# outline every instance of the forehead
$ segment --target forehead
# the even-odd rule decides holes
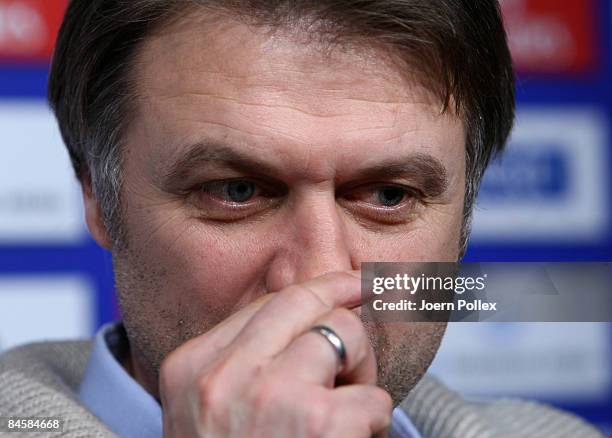
[[[301,32],[250,25],[225,17],[196,13],[159,29],[147,38],[140,50],[134,71],[138,97],[138,118],[148,120],[149,137],[155,139],[172,137],[173,145],[166,141],[165,146],[167,154],[178,153],[179,145],[201,141],[202,131],[239,143],[243,140],[250,145],[260,141],[273,149],[271,136],[278,143],[308,146],[311,152],[322,146],[349,144],[353,146],[366,139],[370,148],[385,142],[405,143],[403,136],[419,132],[410,142],[437,143],[456,143],[456,138],[430,138],[456,134],[457,117],[447,113],[442,115],[440,101],[409,76],[389,54],[383,50],[358,44],[329,46]],[[430,130],[432,124],[442,127],[436,134]]]
[[[386,81],[394,87],[405,88],[403,78],[407,77],[406,69],[400,69],[399,57],[395,57],[381,46],[375,47],[365,39],[335,39],[311,34],[308,29],[283,27],[275,28],[265,25],[250,24],[238,18],[202,10],[159,27],[147,37],[141,49],[136,70],[138,78],[166,84],[168,79],[177,79],[192,72],[186,71],[181,67],[190,66],[201,72],[213,74],[222,74],[224,80],[232,79],[236,81],[251,79],[256,82],[266,82],[276,85],[291,77],[286,73],[303,74],[330,85],[363,82],[376,78],[381,82]],[[360,74],[357,79],[350,68],[359,65]],[[375,96],[379,90],[372,90]]]

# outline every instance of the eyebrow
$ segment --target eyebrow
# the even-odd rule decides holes
[[[211,142],[199,142],[188,147],[186,152],[178,159],[165,167],[162,173],[164,182],[163,186],[169,188],[176,187],[186,180],[192,173],[198,169],[208,165],[214,165],[229,168],[241,172],[253,174],[270,175],[276,173],[275,169],[268,164],[244,154],[227,145],[221,143]]]
[[[181,185],[197,170],[203,167],[212,165],[220,167],[225,167],[242,173],[267,177],[280,174],[280,170],[267,163],[245,154],[228,145],[217,142],[200,142],[189,146],[183,155],[162,169],[163,187],[169,191]],[[405,156],[387,160],[372,166],[357,171],[353,178],[364,180],[382,180],[390,178],[409,177],[426,196],[434,198],[439,196],[446,191],[449,185],[448,174],[445,167],[440,160],[428,154],[418,153],[412,153]]]
[[[449,181],[447,169],[440,160],[430,155],[421,153],[413,153],[399,159],[388,160],[371,167],[365,169],[359,172],[359,177],[363,179],[373,180],[390,178],[409,177],[420,189],[427,197],[434,198],[443,194],[449,188]]]

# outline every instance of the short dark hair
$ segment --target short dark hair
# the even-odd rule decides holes
[[[492,156],[503,150],[514,120],[514,80],[512,64],[497,0],[71,0],[58,38],[50,74],[48,92],[49,102],[55,113],[77,177],[89,179],[94,195],[100,204],[108,233],[116,245],[124,238],[121,224],[122,140],[132,109],[134,85],[130,77],[136,50],[152,29],[199,7],[219,9],[261,24],[282,27],[293,27],[305,21],[316,26],[317,31],[335,39],[353,39],[358,43],[379,45],[419,70],[422,78],[428,78],[427,88],[441,98],[442,109],[447,110],[451,104],[463,119],[466,129],[466,180],[462,253],[466,246],[473,203],[483,174]]]

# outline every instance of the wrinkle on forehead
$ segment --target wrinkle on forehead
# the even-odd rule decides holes
[[[239,19],[225,14],[198,11],[173,22],[148,37],[140,50],[134,70],[138,95],[145,98],[152,95],[170,96],[196,90],[202,93],[209,89],[212,96],[217,89],[210,89],[210,84],[223,84],[227,90],[232,86],[242,89],[249,88],[255,95],[259,92],[286,94],[296,93],[302,82],[317,83],[317,92],[325,96],[367,102],[391,104],[418,101],[442,109],[442,102],[416,80],[417,75],[410,73],[411,67],[400,61],[390,51],[368,45],[365,41],[333,45],[333,49],[327,48],[316,39],[290,29],[250,25]],[[361,74],[356,77],[353,70],[357,64]],[[245,103],[249,103],[241,93],[239,97]]]
[[[324,169],[331,168],[332,158],[360,152],[362,158],[370,154],[373,147],[399,150],[398,143],[404,143],[422,151],[436,144],[450,146],[454,139],[446,131],[436,134],[429,128],[435,124],[453,125],[452,114],[440,112],[441,103],[417,82],[408,82],[384,52],[368,48],[319,53],[316,48],[301,43],[281,31],[272,33],[260,27],[249,27],[238,21],[201,23],[208,20],[191,19],[178,22],[146,40],[138,57],[137,76],[138,100],[136,120],[153,145],[142,158],[149,163],[166,160],[180,152],[180,145],[198,142],[211,132],[219,140],[243,144],[242,148],[271,155],[276,158],[291,157]]]

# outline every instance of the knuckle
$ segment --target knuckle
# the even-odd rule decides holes
[[[320,399],[309,402],[305,414],[306,428],[308,432],[308,436],[320,437],[325,436],[329,429],[330,424],[330,420],[333,416],[334,410],[333,406],[330,406]]]
[[[386,421],[391,422],[391,415],[393,407],[393,401],[389,393],[383,389],[378,387],[373,387],[371,393],[370,398],[372,401],[373,405],[377,406],[378,410],[377,411],[385,414]]]
[[[329,322],[332,329],[337,331],[338,335],[347,343],[348,352],[350,361],[360,362],[373,353],[372,347],[366,329],[358,316],[350,310],[345,308],[335,308],[329,315]]]
[[[194,385],[197,391],[200,407],[204,412],[210,411],[214,409],[216,411],[222,410],[225,405],[226,391],[224,387],[223,380],[220,376],[221,372],[217,369],[202,374],[197,377]]]
[[[343,327],[345,326],[349,329],[357,329],[361,331],[363,330],[363,325],[361,321],[357,315],[352,311],[346,308],[342,307],[343,308],[338,308],[333,311],[333,318],[339,322]]]
[[[388,392],[380,388],[377,388],[380,395],[380,402],[382,406],[382,408],[386,411],[391,412],[393,408],[393,402],[392,398]]]
[[[169,389],[177,386],[178,383],[177,380],[182,374],[180,371],[181,365],[181,361],[179,356],[173,352],[168,355],[163,361],[160,367],[159,379],[161,388],[165,388]]]
[[[330,407],[322,396],[314,396],[305,388],[297,388],[293,387],[291,392],[287,392],[287,385],[283,385],[270,378],[267,382],[261,384],[254,390],[250,398],[250,406],[260,419],[266,419],[278,417],[279,412],[283,412],[283,416],[291,416],[302,431],[306,432],[304,436],[313,437],[321,437],[327,434],[330,423]],[[295,395],[296,391],[302,394],[311,394],[302,396],[296,403]]]
[[[358,316],[350,310],[345,308],[337,308],[330,314],[331,320],[332,328],[337,329],[341,335],[343,334],[350,335],[352,338],[357,340],[359,345],[365,346],[365,344],[369,345],[366,330]]]
[[[276,406],[283,403],[282,402],[283,395],[281,386],[273,380],[267,380],[256,386],[252,395],[251,394],[252,401],[252,405],[256,412],[262,414],[266,412],[275,410]]]
[[[369,418],[372,414],[365,409],[360,409],[354,414],[357,418],[353,420],[357,430],[361,432],[360,436],[365,437],[371,437],[376,436],[371,433],[372,424]],[[386,428],[387,426],[383,427]]]

